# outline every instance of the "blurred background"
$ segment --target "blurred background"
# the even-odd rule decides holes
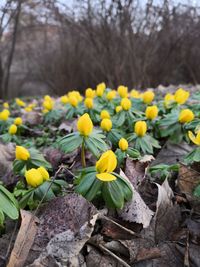
[[[68,90],[76,89],[83,90],[89,87],[95,88],[98,83],[105,82],[109,87],[114,88],[120,84],[127,85],[129,89],[138,88],[156,87],[161,84],[165,86],[172,84],[196,84],[200,83],[200,9],[197,5],[199,1],[145,0],[42,0],[0,0],[0,98],[7,98],[19,96],[50,94],[59,95],[64,94]]]

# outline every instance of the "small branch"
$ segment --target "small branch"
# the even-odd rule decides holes
[[[82,142],[81,153],[81,159],[82,167],[85,168],[86,167],[85,154],[85,150],[84,141]]]

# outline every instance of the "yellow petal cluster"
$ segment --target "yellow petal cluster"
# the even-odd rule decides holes
[[[121,111],[122,110],[122,106],[116,106],[115,110],[116,112],[117,113]]]
[[[101,127],[104,131],[109,132],[112,128],[112,121],[109,119],[106,118],[102,120],[100,125]]]
[[[146,134],[147,129],[147,125],[145,121],[137,121],[135,124],[134,128],[134,132],[135,132],[137,136],[142,137]]]
[[[112,101],[116,96],[116,91],[114,90],[110,91],[109,91],[106,96],[106,97],[108,101]]]
[[[0,120],[7,121],[10,115],[10,114],[9,110],[5,109],[4,110],[0,112]]]
[[[191,122],[194,118],[194,113],[189,109],[185,109],[181,111],[179,115],[179,122],[182,123],[186,123]]]
[[[101,119],[106,119],[104,118],[110,119],[110,115],[108,111],[106,110],[102,110],[100,114]]]
[[[119,144],[119,148],[123,151],[126,151],[128,148],[128,143],[126,139],[125,138],[121,138],[119,141],[118,146]]]
[[[180,88],[175,92],[174,99],[178,104],[184,104],[187,100],[189,97],[190,93],[182,88]]]
[[[106,88],[106,87],[105,83],[100,83],[99,85],[98,83],[96,90],[96,94],[98,97],[102,97]]]
[[[60,98],[61,103],[66,104],[70,101],[69,100],[67,96],[65,95]]]
[[[14,124],[18,126],[22,125],[23,122],[21,117],[17,117],[14,121]]]
[[[17,160],[21,160],[25,161],[29,159],[30,158],[30,154],[28,150],[22,146],[16,146],[15,155],[15,156]]]
[[[188,135],[191,141],[195,144],[199,146],[200,146],[200,130],[199,130],[196,135],[196,136],[190,131],[189,130]]]
[[[45,96],[43,103],[43,108],[46,110],[51,111],[54,107],[54,102],[52,98],[48,96]]]
[[[12,124],[9,128],[9,134],[11,135],[15,135],[17,131],[17,126],[14,124]]]
[[[44,182],[45,181],[49,180],[49,174],[47,170],[42,166],[37,169],[41,174],[43,178]]]
[[[133,98],[140,98],[140,94],[137,90],[133,89],[132,89],[130,93],[130,96]]]
[[[91,98],[86,98],[84,102],[84,104],[86,108],[91,109],[93,108],[93,99]]]
[[[124,98],[120,101],[122,102],[120,103],[123,110],[127,110],[126,111],[130,109],[132,104],[131,103],[130,99],[126,98]]]
[[[155,105],[151,106],[148,106],[145,111],[145,114],[147,119],[151,120],[155,119],[158,115],[158,107]]]
[[[85,114],[81,116],[78,120],[77,124],[77,128],[80,134],[86,137],[90,135],[92,133],[93,129],[93,124],[88,113],[85,113]]]
[[[155,96],[154,92],[149,90],[145,92],[144,92],[142,96],[143,102],[146,104],[150,104],[153,100]]]
[[[4,108],[7,109],[9,108],[9,106],[8,102],[4,102],[3,105]]]
[[[122,98],[126,98],[128,95],[128,87],[126,87],[122,85],[120,85],[119,87],[118,85],[117,91],[120,97]]]
[[[85,93],[85,97],[88,98],[94,98],[95,96],[95,92],[96,94],[95,90],[94,90],[90,88],[86,89]]]
[[[96,169],[98,173],[96,176],[99,180],[108,182],[111,181],[116,180],[116,177],[112,174],[109,172],[113,172],[115,169],[117,165],[117,160],[116,156],[112,150],[108,150],[102,154],[100,158],[96,163]]]
[[[25,107],[26,103],[25,105],[25,102],[18,98],[16,98],[15,101],[17,105],[21,107]]]

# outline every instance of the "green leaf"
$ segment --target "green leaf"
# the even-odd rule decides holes
[[[20,200],[19,203],[19,207],[22,209],[24,209],[27,205],[29,201],[29,199],[33,198],[34,192],[34,188],[30,188],[32,189],[28,190]]]
[[[79,184],[75,187],[75,191],[84,196],[85,196],[92,186],[92,185],[94,182],[96,178],[96,172],[91,172],[93,173],[89,173],[82,177],[82,178]]]
[[[1,186],[0,189],[0,210],[4,213],[10,218],[14,220],[17,219],[18,219],[19,214],[16,200],[15,200],[13,195],[6,189],[4,188],[2,189],[3,186]]]
[[[72,152],[81,145],[83,141],[83,137],[78,134],[80,133],[73,133],[71,134],[70,134],[66,136],[60,140],[58,145],[59,145],[60,148],[63,152],[68,153]]]
[[[103,182],[99,180],[96,178],[95,179],[92,185],[85,195],[85,197],[88,201],[92,201],[95,197],[100,189],[101,189]]]
[[[13,169],[14,173],[18,173],[22,171],[25,166],[26,162],[24,161],[15,159],[13,163]]]
[[[196,197],[200,197],[200,185],[198,185],[195,189],[193,193],[194,196]]]
[[[108,195],[109,194],[111,198],[113,203],[114,203],[115,207],[120,209],[123,208],[124,202],[123,190],[122,189],[116,181],[116,180],[113,181],[105,183],[107,184]],[[104,195],[103,193],[103,197],[105,197]]]
[[[100,154],[99,150],[96,143],[95,143],[94,139],[90,138],[85,138],[85,143],[88,150],[91,151],[91,152],[94,156],[98,158]]]

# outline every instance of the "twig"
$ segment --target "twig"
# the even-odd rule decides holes
[[[122,259],[108,249],[101,244],[96,243],[90,240],[88,240],[87,243],[94,246],[98,248],[105,253],[109,254],[109,255],[119,262],[124,266],[127,267],[132,267],[128,264]]]

